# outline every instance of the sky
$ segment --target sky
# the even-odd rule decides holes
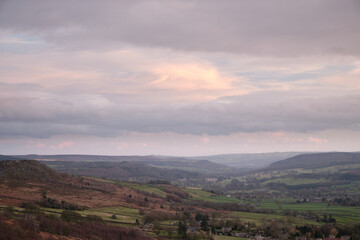
[[[360,151],[360,0],[304,0],[300,1],[274,0],[261,1],[243,0],[216,1],[212,0],[138,0],[121,1],[74,0],[0,0],[0,154],[94,154],[117,155],[165,155],[188,156],[233,153],[247,153],[293,151]]]

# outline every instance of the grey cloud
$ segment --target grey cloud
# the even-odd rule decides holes
[[[290,131],[297,132],[318,131],[330,129],[348,129],[359,130],[360,122],[360,95],[355,92],[340,92],[336,95],[326,96],[314,96],[310,93],[292,91],[288,92],[262,92],[246,95],[221,98],[215,101],[198,104],[179,105],[175,104],[125,104],[120,98],[114,99],[106,96],[90,95],[60,95],[52,94],[49,98],[23,97],[22,100],[4,97],[0,98],[0,135],[4,137],[19,135],[44,138],[56,135],[75,134],[112,137],[128,132],[173,132],[185,134],[194,134],[225,135],[237,132],[245,132]],[[97,105],[97,99],[103,100],[107,98],[106,104]],[[20,95],[23,90],[19,90],[16,95]]]
[[[43,37],[47,41],[61,48],[80,49],[89,48],[93,49],[120,46],[127,44],[145,47],[160,47],[192,51],[214,51],[247,54],[274,55],[286,56],[290,55],[319,54],[360,55],[360,2],[356,0],[343,1],[339,0],[323,0],[315,1],[311,0],[295,1],[282,0],[262,1],[220,1],[210,0],[184,1],[180,0],[174,1],[161,0],[149,1],[30,1],[9,0],[0,2],[0,25],[2,29],[16,32],[32,34]]]

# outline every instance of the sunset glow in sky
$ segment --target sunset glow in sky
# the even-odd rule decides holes
[[[258,1],[169,0],[89,1],[1,0],[0,5],[0,154],[60,154],[73,153],[119,155],[206,155],[228,153],[291,151],[360,151],[360,0],[308,0],[296,1],[280,0]]]

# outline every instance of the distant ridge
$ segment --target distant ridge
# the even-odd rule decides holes
[[[328,167],[341,165],[352,164],[360,164],[360,152],[353,152],[351,153],[347,152],[330,152],[326,153],[303,154],[273,163],[266,169],[269,170],[280,170],[300,168],[307,169],[312,169]]]
[[[78,162],[62,161],[58,161],[46,162],[45,160],[44,164],[49,164],[55,171],[71,174],[77,175],[111,179],[114,180],[121,180],[125,181],[130,180],[144,182],[151,180],[168,180],[170,181],[183,178],[193,178],[198,177],[202,174],[199,173],[177,169],[169,169],[154,167],[144,164],[140,162],[130,162],[126,161],[120,162]]]
[[[29,159],[33,159],[45,162],[49,161],[54,162],[54,161],[69,162],[89,162],[87,163],[96,162],[109,162],[118,163],[126,161],[133,163],[142,163],[150,166],[157,167],[172,169],[177,169],[181,170],[197,172],[206,173],[228,173],[233,172],[237,170],[236,168],[227,166],[223,164],[212,161],[201,159],[193,159],[181,157],[152,156],[139,156],[135,155],[131,156],[120,156],[98,155],[83,155],[79,154],[63,155],[37,155],[34,154],[30,155],[15,155],[14,157],[18,158]]]
[[[0,155],[0,161],[13,160],[20,160],[25,158],[23,158],[16,157],[14,156]]]
[[[32,159],[44,161],[65,161],[80,162],[89,161],[87,162],[96,161],[113,161],[117,162],[122,161],[138,161],[150,159],[159,159],[153,156],[139,156],[135,155],[131,156],[123,156],[101,155],[97,155],[75,154],[70,154],[48,155],[44,155],[30,154],[28,155],[14,155],[13,157],[17,158],[28,159]]]
[[[238,169],[221,164],[212,161],[206,160],[196,160],[178,157],[173,157],[169,158],[155,159],[153,160],[149,159],[145,161],[138,161],[152,166],[168,168],[173,169],[182,169],[188,171],[195,171],[205,173],[229,173],[237,171]]]

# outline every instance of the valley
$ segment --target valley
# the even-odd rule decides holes
[[[147,163],[143,160],[122,160],[101,161],[97,158],[86,161],[70,157],[66,160],[48,156],[40,157],[36,160],[23,160],[24,156],[1,157],[0,166],[0,203],[3,234],[15,225],[28,235],[46,236],[50,239],[64,239],[61,237],[84,239],[221,239],[255,238],[292,239],[304,236],[313,238],[342,237],[358,238],[360,222],[360,153],[309,153],[296,156],[270,164],[266,167],[245,172],[238,169],[215,163],[212,165],[221,167],[219,173],[210,165],[204,171],[197,170],[207,164],[206,160],[182,159],[178,161],[174,158],[166,160],[152,159]],[[24,224],[24,219],[30,212],[33,217],[31,224],[41,224],[31,234]],[[84,230],[94,223],[100,229],[92,231]],[[165,162],[164,167],[155,167],[159,161]]]

